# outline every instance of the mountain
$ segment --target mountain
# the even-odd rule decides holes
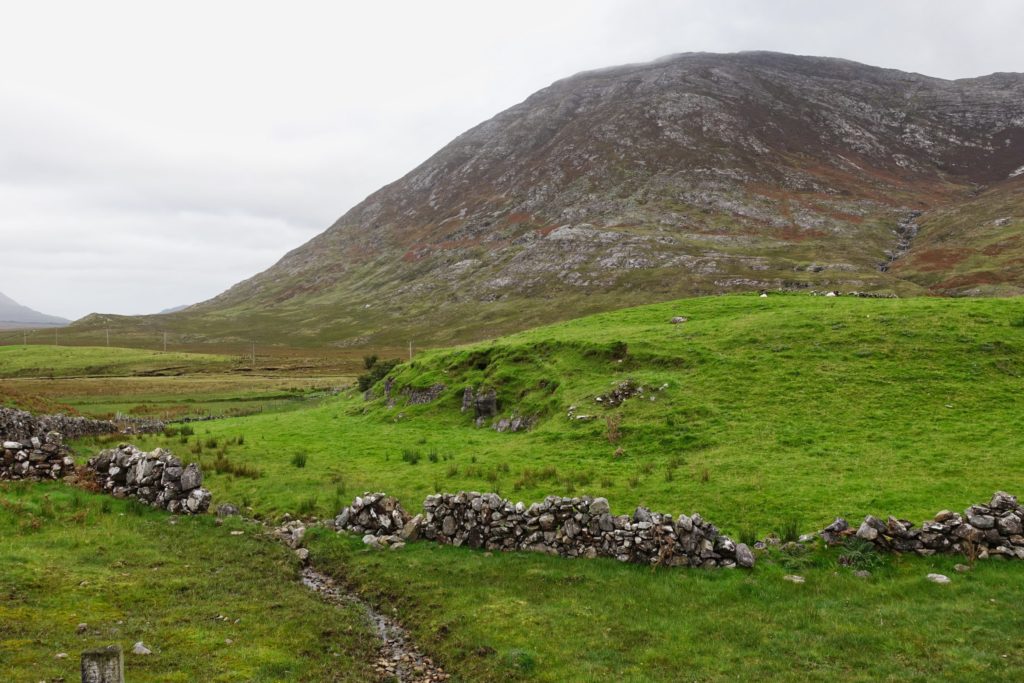
[[[596,311],[699,294],[766,289],[840,289],[911,295],[1007,295],[1024,293],[1024,75],[1004,73],[951,81],[835,59],[752,52],[733,54],[682,53],[650,63],[584,72],[555,83],[463,134],[404,177],[372,194],[320,235],[284,256],[276,265],[210,300],[159,320],[133,319],[121,323],[147,329],[170,326],[196,339],[243,340],[258,330],[263,338],[290,343],[356,345],[467,341]]]
[[[43,314],[20,304],[0,292],[0,329],[11,329],[67,325],[70,321],[60,317]]]

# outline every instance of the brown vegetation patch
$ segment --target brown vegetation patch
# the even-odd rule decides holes
[[[992,244],[982,249],[982,253],[989,256],[995,256],[1000,255],[1010,250],[1015,250],[1024,247],[1024,239],[1020,236],[1013,236]]]
[[[952,290],[959,289],[981,285],[992,285],[1001,284],[1015,280],[1013,273],[994,271],[978,271],[956,276],[947,279],[935,285],[930,289],[937,290]]]
[[[532,222],[533,217],[530,213],[516,212],[508,215],[505,222],[510,225]]]
[[[960,249],[950,248],[934,248],[915,252],[912,256],[912,262],[916,269],[925,272],[937,271],[950,269],[964,260],[973,253],[973,250],[964,248]]]

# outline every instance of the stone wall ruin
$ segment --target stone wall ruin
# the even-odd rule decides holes
[[[673,516],[638,507],[632,515],[613,515],[605,498],[564,498],[552,496],[528,506],[521,502],[514,503],[494,493],[460,492],[428,496],[424,503],[424,513],[410,518],[395,498],[381,493],[369,493],[358,497],[334,519],[336,528],[370,536],[376,544],[386,545],[422,538],[440,543],[496,551],[529,551],[569,557],[612,557],[620,561],[653,565],[733,568],[754,566],[754,555],[745,544],[734,542],[698,514]]]
[[[178,458],[168,451],[158,448],[151,452],[144,452],[129,444],[123,444],[115,449],[104,450],[89,460],[87,466],[94,474],[97,485],[103,490],[118,498],[135,498],[151,506],[161,508],[176,514],[201,514],[208,510],[212,497],[211,492],[202,487],[203,475],[196,462],[185,466]]]

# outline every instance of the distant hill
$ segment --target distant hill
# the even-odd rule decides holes
[[[1024,293],[1024,75],[1004,73],[952,81],[834,59],[754,52],[734,54],[680,54],[649,63],[585,72],[557,82],[460,136],[404,177],[374,193],[316,238],[289,253],[271,268],[188,310],[159,318],[109,319],[134,330],[172,329],[194,340],[220,341],[256,337],[272,343],[357,345],[464,342],[592,312],[695,295],[749,290],[839,289],[915,295],[1010,295]]]
[[[44,314],[22,305],[0,292],[0,329],[14,329],[49,326],[51,327],[68,325],[70,321],[64,318]]]

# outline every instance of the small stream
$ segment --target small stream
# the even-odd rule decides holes
[[[336,605],[355,605],[364,612],[381,644],[374,667],[379,677],[384,680],[396,680],[402,683],[432,683],[450,680],[449,674],[416,648],[405,629],[392,619],[380,613],[356,595],[338,587],[331,578],[309,567],[302,569],[302,583],[317,593],[326,601]]]
[[[919,227],[916,219],[922,215],[922,211],[912,211],[907,216],[900,220],[894,232],[898,238],[894,249],[887,253],[888,257],[887,261],[878,266],[880,272],[887,272],[892,264],[907,254],[914,239],[918,233]]]

